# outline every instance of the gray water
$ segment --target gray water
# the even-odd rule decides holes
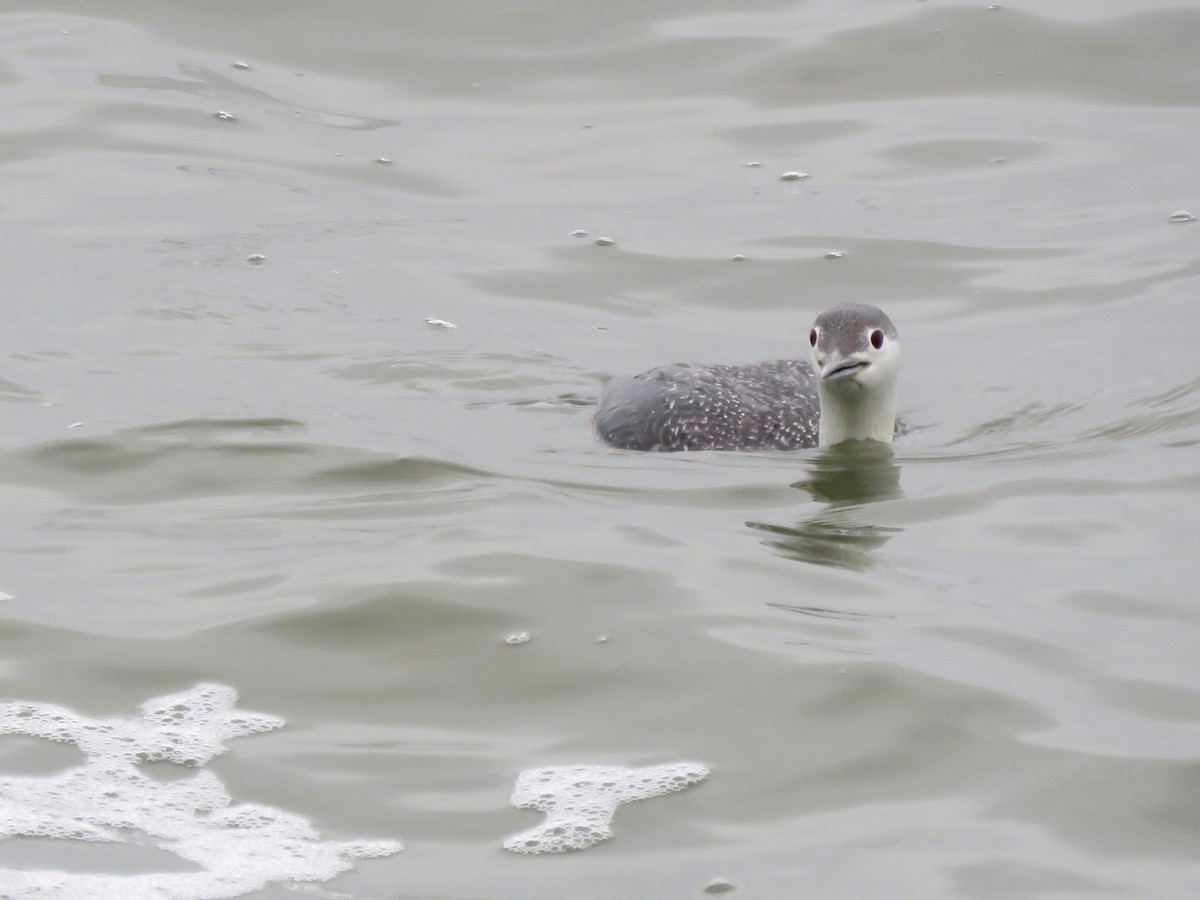
[[[111,716],[203,681],[235,686],[245,707],[286,719],[284,729],[238,740],[211,766],[236,800],[293,810],[331,839],[403,840],[404,853],[361,862],[323,887],[338,896],[460,898],[685,898],[724,877],[742,898],[1197,896],[1200,891],[1200,514],[1200,223],[1170,217],[1200,210],[1200,5],[1159,0],[1009,4],[786,2],[545,3],[281,2],[127,3],[9,2],[0,7],[0,186],[5,324],[0,331],[0,591],[1,696]],[[817,311],[850,300],[884,307],[903,337],[901,412],[913,428],[889,454],[643,454],[609,450],[590,431],[590,405],[607,377],[677,360],[732,364],[798,354]],[[700,786],[618,810],[612,841],[569,856],[514,856],[500,843],[539,818],[507,803],[521,770],[556,764],[645,765],[696,759],[712,770]],[[150,871],[165,861],[29,839],[0,844],[0,866]],[[49,771],[70,764],[69,748],[0,737],[3,771]]]

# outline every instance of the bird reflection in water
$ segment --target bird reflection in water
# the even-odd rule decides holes
[[[764,542],[782,556],[805,562],[854,570],[864,570],[874,563],[873,553],[902,529],[864,521],[864,509],[873,503],[901,497],[900,472],[890,445],[874,441],[854,441],[837,445],[822,452],[812,460],[808,477],[792,484],[826,506],[792,526],[750,521],[746,525],[764,535]]]

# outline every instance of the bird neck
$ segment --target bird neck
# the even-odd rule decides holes
[[[896,418],[896,384],[893,378],[886,383],[867,388],[856,384],[851,391],[840,385],[838,390],[830,390],[822,383],[817,384],[820,402],[819,431],[819,446],[827,447],[849,440],[874,440],[891,444],[894,435]]]

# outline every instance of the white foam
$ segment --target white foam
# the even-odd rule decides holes
[[[281,718],[235,709],[237,691],[221,685],[201,684],[181,693],[147,700],[136,717],[92,718],[52,704],[13,701],[0,703],[0,734],[22,734],[75,744],[86,757],[82,765],[48,777],[0,777],[0,840],[19,836],[41,838],[147,844],[166,850],[200,867],[199,871],[163,872],[123,875],[1,868],[0,875],[5,897],[73,898],[120,897],[130,900],[214,900],[236,897],[278,881],[325,881],[352,867],[352,859],[393,854],[403,848],[397,841],[325,842],[305,818],[287,811],[259,804],[235,804],[217,777],[208,771],[165,782],[144,775],[138,763],[160,760],[198,768],[225,751],[226,740],[283,727]]]
[[[535,809],[546,814],[546,820],[537,826],[509,837],[502,845],[508,850],[521,853],[557,853],[584,849],[612,837],[611,820],[620,804],[682,790],[704,779],[710,773],[706,766],[691,761],[639,768],[594,766],[565,766],[526,770],[518,776],[511,799],[514,807]]]

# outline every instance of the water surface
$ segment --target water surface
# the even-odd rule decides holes
[[[1110,2],[1054,6],[799,2],[614,4],[227,3],[145,4],[9,3],[0,14],[6,324],[0,335],[3,686],[0,695],[109,716],[204,681],[235,686],[246,708],[286,719],[287,728],[237,741],[212,766],[233,798],[295,811],[331,839],[403,840],[404,853],[362,861],[327,887],[350,897],[533,898],[692,897],[723,877],[744,897],[1194,897],[1200,885],[1200,683],[1195,551],[1200,489],[1199,224],[1170,217],[1200,210],[1194,159],[1200,131],[1199,11],[1193,4]],[[607,377],[675,360],[743,362],[796,354],[817,311],[847,300],[883,306],[903,336],[902,411],[913,428],[890,454],[635,454],[602,447],[589,429],[590,405]],[[682,760],[703,762],[712,774],[691,790],[619,809],[611,842],[566,857],[514,857],[500,844],[538,819],[507,802],[521,770],[558,765],[648,766]],[[65,849],[0,844],[0,865],[57,868]],[[99,869],[138,872],[167,863],[113,853]],[[3,738],[7,773],[22,774],[38,756]]]

